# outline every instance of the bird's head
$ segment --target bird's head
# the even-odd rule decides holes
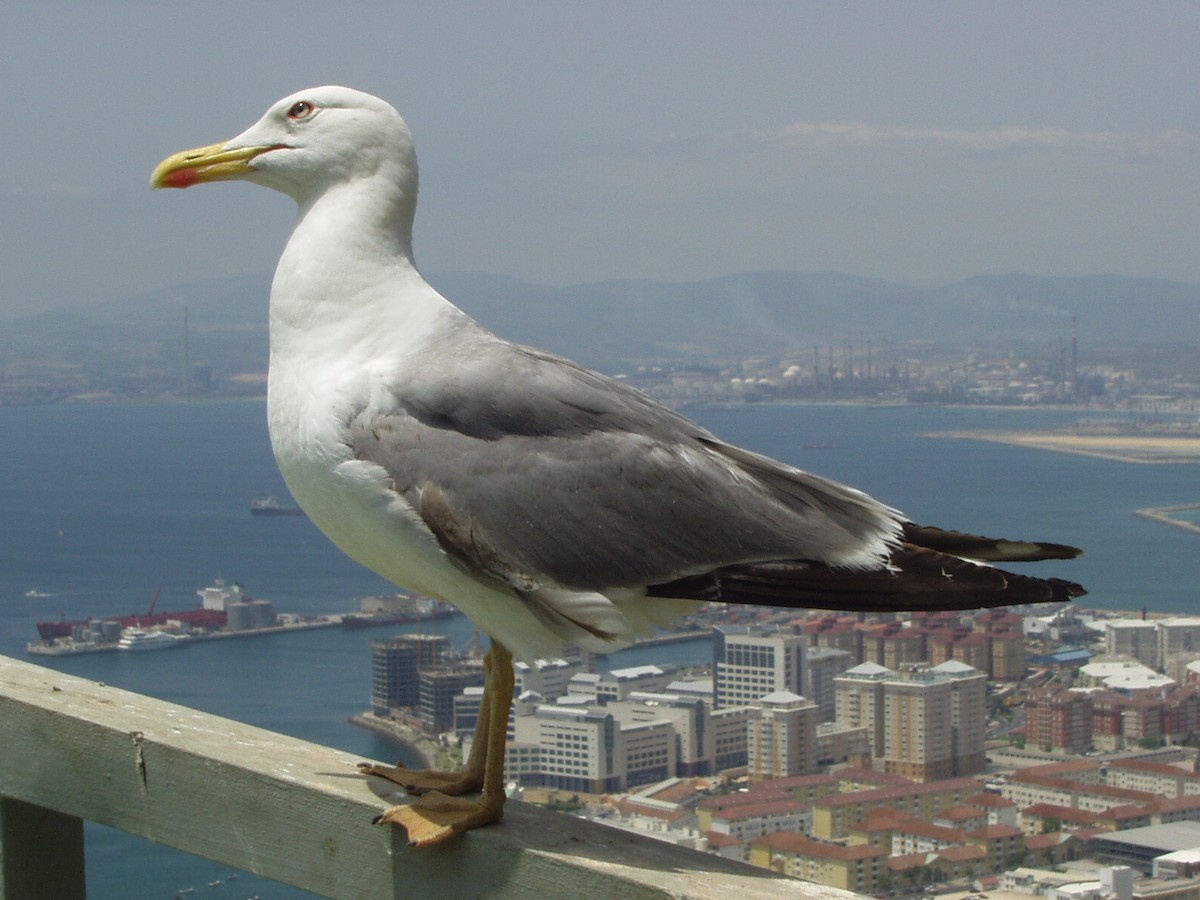
[[[344,87],[326,86],[298,92],[275,103],[256,123],[232,140],[171,155],[159,164],[151,178],[151,188],[185,188],[194,184],[225,180],[246,180],[286,193],[303,205],[336,185],[384,173],[415,201],[417,169],[411,134],[394,107],[371,95]]]

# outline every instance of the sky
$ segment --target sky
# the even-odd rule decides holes
[[[1200,4],[1185,2],[736,2],[313,2],[14,2],[0,7],[0,319],[139,294],[201,279],[271,272],[294,219],[291,200],[253,185],[230,183],[151,193],[148,174],[166,154],[235,136],[282,95],[333,82],[379,94],[401,110],[414,133],[422,171],[415,253],[424,272],[487,272],[554,286],[624,278],[688,281],[753,270],[840,271],[916,285],[941,285],[974,275],[1016,272],[1055,276],[1112,273],[1200,283],[1200,84]]]

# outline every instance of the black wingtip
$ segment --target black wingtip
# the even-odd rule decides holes
[[[927,610],[961,610],[1067,601],[1087,594],[1080,584],[1056,578],[1045,579],[1014,573],[922,547],[903,545],[894,552],[888,568],[864,570],[831,567],[809,561],[787,561],[727,567],[716,571],[647,589],[650,596],[682,598],[765,606],[874,612],[897,612]]]
[[[1081,555],[1083,550],[1070,545],[1044,542],[998,539],[948,530],[907,522],[902,527],[903,540],[908,544],[962,558],[983,562],[1029,562],[1072,559]]]

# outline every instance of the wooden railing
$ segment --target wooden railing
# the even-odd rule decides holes
[[[510,803],[504,822],[428,850],[410,850],[400,829],[371,825],[372,817],[399,798],[378,780],[360,777],[350,754],[0,656],[0,900],[75,899],[86,896],[84,820],[96,822],[330,898],[470,897],[785,898],[844,900],[855,895],[780,877],[759,869],[518,803]]]

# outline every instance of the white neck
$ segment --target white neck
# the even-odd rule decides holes
[[[310,202],[301,204],[299,219],[278,264],[271,292],[270,328],[273,365],[282,354],[292,358],[319,353],[324,346],[332,353],[364,352],[384,341],[403,342],[458,314],[457,310],[424,281],[414,263],[412,249],[412,224],[415,201],[389,179],[376,177],[333,186]]]

